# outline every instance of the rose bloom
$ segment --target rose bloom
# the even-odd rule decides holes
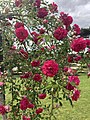
[[[76,38],[78,39],[74,39],[71,44],[70,46],[73,51],[78,52],[84,50],[85,50],[86,46],[86,41],[82,38]]]
[[[42,28],[39,29],[40,33],[40,34],[44,34],[45,32],[46,31]]]
[[[55,5],[54,1],[51,5],[50,3],[50,10],[52,13],[57,12],[58,12],[58,7],[56,3]]]
[[[17,28],[15,31],[15,33],[20,42],[23,42],[28,36],[28,32],[25,28],[21,26],[22,27]]]
[[[43,108],[39,108],[36,110],[36,114],[39,114],[43,112]]]
[[[61,12],[60,15],[60,20],[61,18],[64,24],[64,26],[65,24],[67,29],[68,25],[69,27],[72,22],[73,22],[73,18],[67,14],[63,12]]]
[[[6,112],[5,107],[2,105],[0,105],[0,114],[4,115]]]
[[[39,8],[37,15],[38,18],[43,18],[47,16],[48,14],[48,10],[47,12],[46,8]]]
[[[34,6],[37,6],[35,7],[40,8],[41,0],[35,0]]]
[[[53,60],[49,60],[45,61],[41,69],[42,69],[43,74],[45,74],[47,76],[52,77],[56,75],[59,69],[59,65]]]
[[[74,24],[73,27],[74,30],[76,35],[79,35],[80,33],[80,27],[76,24]]]
[[[79,85],[80,81],[78,77],[79,76],[68,76],[68,78],[69,82],[73,82],[77,85]]]
[[[36,106],[30,102],[27,107],[28,108],[34,108]]]
[[[59,27],[54,31],[54,35],[53,33],[54,37],[58,40],[61,40],[65,38],[67,35],[67,30],[63,28]]]
[[[31,62],[31,66],[34,67],[38,67],[40,65],[40,61],[39,60],[35,60]]]
[[[69,82],[66,86],[66,89],[70,90],[70,91],[74,89],[74,85],[73,87]]]
[[[27,72],[25,73],[19,77],[22,78],[26,78],[24,79],[29,78],[30,78],[32,74],[31,72]]]
[[[86,39],[86,41],[85,39],[87,47],[90,47],[90,39]]]
[[[3,86],[5,83],[4,82],[0,82],[0,86]]]
[[[67,59],[69,63],[72,63],[73,61],[73,56],[72,55],[68,55],[68,58]]]
[[[39,99],[43,99],[46,98],[46,94],[44,93],[38,95]]]
[[[16,22],[15,26],[14,24],[15,29],[22,27],[24,27],[24,24],[21,22]]]
[[[23,114],[22,120],[31,120],[30,117],[28,117],[24,115]]]
[[[41,35],[35,32],[32,32],[31,34],[35,43],[36,44],[38,44],[44,39],[40,38]]]
[[[38,82],[41,82],[42,80],[42,79],[41,75],[37,73],[37,75],[36,73],[33,77],[33,81],[34,80]]]
[[[16,7],[21,7],[22,1],[23,0],[15,0],[15,3]]]
[[[77,101],[80,96],[80,91],[76,89],[75,89],[72,96],[71,97],[73,101]]]
[[[23,49],[22,48],[19,52],[19,53],[24,59],[28,59],[28,53]]]
[[[74,59],[77,63],[79,61],[83,58],[79,55],[76,55]]]
[[[26,110],[28,107],[29,101],[27,97],[23,97],[21,101],[20,102],[20,109],[22,110]]]

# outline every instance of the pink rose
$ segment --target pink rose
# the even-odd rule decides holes
[[[79,35],[80,33],[80,27],[76,24],[74,24],[73,27],[74,30],[76,35]]]
[[[69,76],[68,78],[69,82],[73,82],[77,85],[79,85],[80,81],[78,77],[79,76]]]

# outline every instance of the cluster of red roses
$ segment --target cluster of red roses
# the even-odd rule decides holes
[[[90,40],[79,37],[78,36],[80,33],[80,29],[78,25],[74,24],[70,30],[70,25],[72,24],[73,20],[73,18],[67,14],[63,12],[61,12],[59,16],[56,18],[54,14],[58,12],[58,7],[54,2],[47,7],[43,7],[42,3],[44,3],[40,0],[34,0],[36,1],[32,2],[32,8],[33,6],[35,11],[35,15],[32,19],[36,18],[37,21],[33,21],[39,23],[38,24],[35,28],[36,29],[32,29],[32,23],[30,28],[27,26],[26,28],[24,21],[26,20],[16,20],[16,22],[14,26],[15,32],[14,37],[16,37],[16,42],[19,41],[18,43],[20,43],[21,47],[20,46],[18,50],[14,45],[10,49],[14,51],[15,49],[17,54],[19,54],[21,62],[25,61],[26,68],[29,67],[29,69],[22,70],[22,75],[20,75],[21,81],[24,81],[25,83],[28,94],[20,93],[21,97],[23,95],[25,96],[21,98],[19,108],[23,111],[33,110],[34,111],[30,113],[30,116],[26,116],[27,112],[26,113],[22,115],[22,119],[25,120],[30,120],[36,116],[40,115],[40,113],[42,113],[44,108],[34,103],[36,102],[32,100],[34,99],[29,97],[32,97],[32,93],[36,92],[34,96],[35,97],[37,97],[33,100],[38,99],[45,99],[48,93],[49,92],[54,94],[57,89],[57,86],[64,89],[62,91],[66,90],[67,96],[73,101],[77,101],[80,96],[80,92],[77,88],[80,82],[79,78],[74,74],[77,72],[69,67],[69,63],[75,62],[79,62],[82,58],[82,56],[78,53],[86,49],[87,47],[90,54]],[[48,85],[47,81],[48,80],[44,81],[49,77],[53,78],[53,81],[49,81],[52,82],[49,84],[54,85],[52,84],[53,82],[56,86],[55,91],[53,86],[49,86],[53,88],[48,89],[47,91],[46,86]],[[19,8],[20,7],[24,8],[23,7],[24,3],[24,1],[20,0],[15,0],[15,6]],[[34,45],[35,49],[30,51],[27,48],[27,40],[28,42],[30,38],[32,44],[30,47]],[[1,104],[0,109],[0,113],[3,115],[7,112],[4,105],[3,107]],[[68,42],[68,47],[64,45],[64,44],[67,44]],[[74,50],[75,54],[69,54],[73,52]],[[23,64],[21,64],[21,70],[23,66]],[[28,1],[28,4],[30,4],[31,1]],[[41,42],[46,43],[44,44],[40,44]],[[47,42],[46,38],[50,40]],[[63,45],[66,48],[64,49],[63,50]],[[40,86],[44,86],[43,87],[39,89]],[[58,56],[58,59],[54,57]],[[54,22],[50,22],[54,20]],[[65,84],[63,83],[61,82],[65,82]],[[54,24],[55,26],[51,25]],[[34,54],[35,51],[35,56]],[[41,89],[44,88],[43,90]]]

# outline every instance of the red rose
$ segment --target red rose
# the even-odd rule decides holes
[[[73,56],[72,55],[68,55],[68,62],[71,63],[73,62]]]
[[[30,103],[29,103],[27,107],[30,108],[34,108],[36,106],[34,104]]]
[[[24,74],[19,77],[21,78],[27,78],[31,77],[32,73],[31,72],[28,72],[24,73]]]
[[[28,32],[25,28],[21,26],[21,27],[16,29],[15,32],[16,35],[20,42],[23,42],[28,36]]]
[[[19,53],[24,59],[28,59],[28,53],[25,51],[23,50],[25,49],[21,49],[19,52]]]
[[[72,50],[76,52],[78,52],[84,50],[86,47],[86,41],[82,38],[76,38],[78,39],[74,39],[71,44],[72,45],[70,45]]]
[[[66,29],[69,25],[70,27],[70,25],[73,21],[73,19],[70,15],[69,17],[67,13],[66,15],[64,12],[61,12],[60,15],[60,19],[62,19],[64,25],[66,25]]]
[[[2,105],[0,105],[0,114],[4,115],[6,112],[5,107]]]
[[[63,28],[59,27],[54,31],[54,36],[57,40],[61,40],[67,36],[67,30]]]
[[[43,18],[48,15],[48,10],[47,12],[46,8],[39,8],[37,15],[38,18]]]
[[[45,74],[47,76],[52,77],[56,75],[59,69],[59,65],[53,60],[49,60],[45,61],[42,67],[42,71],[44,75]]]
[[[70,90],[70,91],[74,89],[74,85],[73,87],[69,82],[66,86],[66,89]]]
[[[87,47],[90,47],[90,39],[86,39],[86,41],[85,39]]]
[[[22,0],[15,0],[15,3],[16,7],[20,7],[22,3]]]
[[[38,96],[41,100],[42,99],[46,98],[46,94],[44,92],[43,94],[39,94]]]
[[[20,102],[20,109],[22,110],[26,110],[28,107],[29,101],[27,97],[23,97],[21,101]]]
[[[52,13],[57,12],[58,12],[58,7],[56,3],[55,5],[54,1],[51,5],[50,3],[50,10]]]
[[[80,96],[80,91],[76,89],[75,89],[72,96],[71,96],[73,101],[77,101]]]
[[[15,29],[22,27],[24,27],[24,24],[20,22],[16,22],[15,27],[14,25]]]
[[[39,114],[43,112],[43,108],[39,108],[36,110],[36,114]]]
[[[33,81],[34,80],[38,82],[41,82],[42,80],[42,79],[41,75],[37,73],[37,75],[36,73],[33,77]]]
[[[40,33],[40,34],[44,34],[45,32],[46,31],[42,28],[39,29]]]
[[[69,82],[73,82],[77,85],[79,85],[80,81],[78,77],[79,76],[69,76],[68,78]]]
[[[40,65],[40,61],[39,60],[35,60],[31,62],[31,66],[34,67],[38,67]]]
[[[74,59],[77,63],[79,61],[83,58],[79,55],[76,55]]]
[[[80,33],[80,27],[76,24],[74,24],[73,27],[74,30],[76,35],[79,35]]]
[[[28,117],[24,115],[23,114],[22,120],[31,120],[30,117]]]
[[[37,8],[40,8],[41,0],[36,0],[34,4]]]

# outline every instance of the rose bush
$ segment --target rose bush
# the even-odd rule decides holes
[[[7,99],[7,91],[9,91],[9,100],[5,99],[5,104],[0,105],[0,114],[4,115],[7,114],[7,118],[13,120],[38,120],[42,119],[51,120],[53,116],[55,117],[54,111],[57,106],[62,106],[62,100],[64,99],[69,101],[72,106],[72,101],[77,101],[80,96],[80,91],[78,87],[80,83],[78,76],[78,71],[72,69],[70,66],[72,62],[77,63],[84,63],[88,65],[88,59],[90,55],[90,42],[79,36],[80,32],[80,27],[76,24],[72,25],[73,23],[73,18],[69,15],[67,13],[61,12],[58,15],[58,6],[54,2],[50,4],[41,0],[17,0],[13,1],[11,0],[9,1],[4,1],[0,3],[0,11],[1,9],[0,18],[0,26],[3,42],[2,46],[3,50],[3,62],[0,64],[4,66],[4,70],[2,74],[0,74],[3,83],[0,87],[2,88],[4,85],[4,93]],[[10,108],[7,112],[4,106],[8,104]],[[13,71],[15,67],[17,67],[17,71]],[[85,52],[86,47],[87,51]]]

